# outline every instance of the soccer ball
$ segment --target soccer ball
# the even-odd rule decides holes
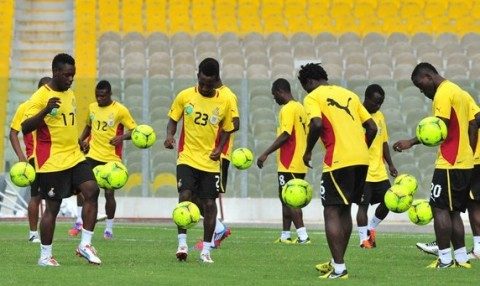
[[[196,204],[187,200],[176,205],[174,209],[172,214],[173,220],[177,226],[183,229],[187,229],[195,226],[199,222],[200,218],[200,211]]]
[[[431,207],[428,200],[422,199],[417,199],[415,200],[414,200],[411,207],[409,208],[408,213],[409,218],[414,224],[421,225],[425,225],[429,223],[433,218],[433,215]]]
[[[10,176],[11,180],[16,186],[21,187],[25,187],[31,185],[35,179],[36,175],[35,168],[28,163],[26,162],[18,162],[14,164],[10,170]]]
[[[418,187],[418,183],[415,177],[409,174],[402,174],[398,176],[397,176],[394,181],[394,184],[403,186],[409,191],[412,196],[416,193]]]
[[[156,139],[156,135],[153,129],[153,128],[148,125],[139,125],[132,131],[131,138],[131,139],[133,143],[136,147],[144,149],[150,147],[155,143]]]
[[[97,183],[100,188],[107,188],[106,178],[105,178],[101,176],[104,165],[97,165],[97,166],[93,168],[93,172],[95,176]],[[108,175],[107,173],[106,175]]]
[[[312,188],[310,184],[306,181],[302,179],[291,179],[283,186],[281,194],[282,201],[288,206],[294,208],[302,208],[308,205],[312,198]]]
[[[385,194],[384,199],[385,204],[388,209],[393,212],[398,213],[402,213],[408,210],[412,204],[413,198],[408,189],[401,185],[394,185],[389,188]]]
[[[446,138],[448,133],[446,124],[438,117],[431,116],[425,118],[421,120],[417,126],[416,131],[416,135],[418,140],[423,144],[427,146],[436,146],[441,144]]]
[[[233,166],[241,170],[243,170],[248,168],[252,165],[254,158],[253,154],[249,149],[245,148],[237,148],[239,149],[234,150],[231,156],[231,159]]]
[[[128,170],[122,163],[113,161],[106,164],[101,168],[99,176],[104,179],[104,188],[109,189],[118,189],[124,186],[128,179]]]

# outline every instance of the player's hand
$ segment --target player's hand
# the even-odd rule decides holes
[[[263,154],[257,159],[257,165],[260,169],[263,168],[264,163],[266,160],[267,159],[267,155]]]
[[[209,156],[211,160],[216,161],[218,161],[220,158],[221,154],[221,150],[219,148],[215,148],[211,153]]]
[[[389,166],[389,170],[390,174],[392,177],[396,177],[398,176],[398,172],[396,168],[392,165],[393,166]]]
[[[312,153],[310,152],[305,152],[304,157],[303,155],[303,160],[305,165],[310,168],[312,168],[311,163],[311,159]]]
[[[109,142],[111,145],[116,146],[122,142],[123,140],[122,136],[116,136],[112,138]]]
[[[412,147],[412,142],[411,144],[410,140],[400,140],[393,144],[393,150],[397,152],[403,152],[401,151],[406,150]]]
[[[89,150],[89,144],[88,142],[79,140],[79,143],[81,151],[85,154],[87,154]]]
[[[175,139],[172,137],[168,137],[164,142],[164,147],[168,149],[174,149],[175,143]]]
[[[55,108],[59,108],[61,103],[61,102],[60,98],[56,97],[53,97],[48,100],[47,105],[45,108],[47,112],[47,113],[51,113],[51,111]]]

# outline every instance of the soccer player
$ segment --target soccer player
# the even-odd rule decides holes
[[[221,153],[233,128],[232,109],[228,96],[215,88],[219,77],[219,64],[215,59],[206,58],[199,65],[199,70],[197,74],[198,85],[181,91],[175,99],[168,114],[169,120],[167,127],[167,134],[164,144],[165,148],[173,149],[175,145],[175,136],[178,121],[183,118],[183,124],[178,148],[177,171],[177,181],[179,196],[179,202],[186,201],[199,201],[204,217],[204,239],[200,260],[205,263],[214,263],[210,255],[211,243],[215,227],[217,212],[216,199],[222,188],[220,166],[220,159]],[[188,251],[186,230],[178,228],[178,247],[176,255],[178,260],[182,261],[187,259]],[[218,134],[220,134],[218,143],[216,143]],[[222,128],[226,132],[219,132]]]
[[[257,164],[259,168],[263,168],[264,163],[269,154],[277,150],[277,167],[279,187],[279,197],[282,204],[282,219],[283,227],[280,238],[275,241],[277,243],[284,243],[289,244],[293,243],[306,244],[311,242],[304,225],[302,210],[289,207],[281,200],[281,192],[284,185],[290,180],[296,178],[304,179],[307,172],[307,168],[303,162],[302,157],[305,151],[308,128],[307,123],[307,116],[304,108],[302,104],[294,100],[291,92],[290,83],[281,77],[272,83],[272,94],[277,104],[282,106],[279,112],[277,132],[277,139],[257,158]],[[298,237],[292,241],[290,231],[292,221],[295,226]]]
[[[473,164],[473,151],[476,143],[478,130],[471,107],[471,96],[455,84],[443,78],[431,64],[423,62],[417,65],[413,71],[411,78],[414,85],[428,98],[433,100],[432,109],[433,116],[438,117],[446,123],[448,130],[447,138],[440,146],[435,164],[431,187],[430,201],[433,211],[435,235],[439,250],[439,256],[434,262],[426,267],[431,268],[443,268],[456,267],[471,268],[467,255],[465,243],[463,222],[460,213],[466,210]],[[420,143],[416,137],[408,140],[401,140],[392,145],[395,151],[400,152]],[[452,259],[451,244],[454,249],[454,259]]]
[[[358,230],[360,241],[360,247],[365,248],[371,248],[376,247],[376,236],[375,227],[388,215],[389,211],[384,202],[384,195],[391,185],[385,167],[385,160],[388,165],[390,175],[396,177],[398,173],[391,159],[388,143],[388,134],[385,119],[383,113],[379,110],[385,99],[385,93],[382,87],[377,84],[372,84],[367,87],[365,93],[364,106],[371,115],[377,126],[378,131],[369,149],[369,166],[363,196],[360,202],[356,217]],[[367,213],[369,205],[373,205],[378,204],[374,214],[369,223]]]
[[[86,161],[79,144],[79,140],[76,113],[76,102],[74,94],[70,88],[75,75],[75,61],[70,55],[61,53],[55,56],[52,62],[52,80],[35,92],[29,100],[29,106],[25,112],[26,118],[22,124],[22,133],[27,134],[36,130],[34,155],[37,178],[41,198],[45,199],[46,207],[40,223],[41,252],[38,264],[42,266],[57,266],[61,265],[52,257],[52,244],[57,216],[63,199],[71,196],[73,192],[81,192],[84,198],[83,219],[84,223],[81,241],[76,251],[77,255],[86,258],[91,264],[101,264],[100,260],[91,244],[97,211],[99,190],[92,170]]]
[[[26,134],[22,137],[26,148],[26,157],[23,152],[19,142],[18,134],[21,130],[21,124],[24,118],[25,111],[28,105],[28,101],[24,101],[18,108],[12,120],[9,138],[12,146],[19,160],[23,162],[28,162],[33,166],[35,166],[33,157],[34,141],[32,133]],[[39,195],[37,181],[35,180],[30,187],[30,191],[31,195],[27,210],[30,230],[29,233],[29,241],[33,243],[40,243],[40,238],[37,229],[39,214],[39,204],[41,203],[41,199]],[[38,83],[38,88],[49,82],[52,78],[48,77],[42,77]]]
[[[95,91],[96,102],[89,104],[89,116],[87,120],[86,125],[79,139],[82,145],[82,149],[86,155],[87,161],[90,165],[92,169],[99,165],[103,165],[111,161],[122,162],[122,153],[123,141],[131,139],[131,132],[137,126],[128,109],[119,102],[112,100],[111,84],[105,80],[101,80],[97,85]],[[104,234],[104,239],[108,240],[113,238],[113,227],[116,208],[115,191],[112,189],[105,189],[105,208],[107,216]],[[73,228],[69,230],[69,235],[77,235],[82,228],[83,222],[81,216],[77,216],[77,220]],[[83,198],[80,193],[77,197],[77,207],[82,210],[83,202]]]
[[[232,108],[232,112],[233,124],[234,128],[231,132],[223,149],[221,155],[221,181],[222,185],[221,194],[226,192],[228,173],[230,162],[231,153],[233,148],[234,136],[234,132],[238,131],[240,126],[240,122],[236,95],[225,85],[223,84],[221,79],[219,78],[214,87],[230,99],[230,104]],[[211,243],[211,248],[216,248],[220,246],[221,242],[231,234],[231,230],[222,223],[218,217],[216,219],[215,228],[213,236]],[[203,248],[203,240],[200,240],[194,247],[195,249],[202,250]],[[221,132],[225,132],[222,129]],[[219,198],[221,195],[219,193]]]
[[[352,230],[351,203],[359,203],[362,195],[368,168],[369,160],[368,148],[371,144],[377,132],[377,127],[371,116],[361,103],[357,95],[347,89],[329,84],[327,73],[320,64],[310,63],[301,67],[298,78],[304,89],[308,94],[303,101],[309,119],[309,132],[307,138],[307,146],[303,158],[305,165],[310,166],[312,151],[318,139],[321,139],[325,148],[325,152],[320,194],[324,208],[324,216],[326,236],[332,257],[332,261],[316,265],[317,270],[323,274],[319,278],[333,279],[340,278],[348,278],[344,257]]]

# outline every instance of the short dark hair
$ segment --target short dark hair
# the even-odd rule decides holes
[[[52,62],[52,69],[61,69],[61,66],[65,64],[74,65],[75,65],[75,61],[72,56],[69,55],[64,53],[60,53],[55,56]]]
[[[287,80],[283,78],[279,78],[272,83],[272,94],[274,91],[278,91],[280,90],[285,91],[290,93],[291,91],[290,83]]]
[[[39,88],[51,81],[51,77],[46,76],[48,77],[43,77],[39,80],[38,85],[37,87]]]
[[[376,84],[370,84],[366,89],[365,94],[365,98],[371,99],[373,97],[374,93],[378,93],[384,97],[385,95],[385,93],[383,89],[380,85]]]
[[[217,60],[212,58],[206,58],[200,62],[199,67],[199,73],[201,73],[205,75],[206,76],[210,77],[215,76],[213,77],[219,78],[219,64]]]
[[[299,71],[298,79],[302,84],[306,83],[308,79],[321,80],[323,80],[328,81],[328,77],[326,72],[320,64],[321,63],[309,63],[305,65],[302,65],[300,70]]]
[[[438,74],[438,72],[435,67],[431,64],[426,62],[422,62],[418,64],[417,65],[414,69],[411,76],[412,82],[415,77],[416,77],[422,72],[428,71],[433,73],[434,74]]]
[[[112,92],[111,91],[111,83],[110,85],[109,81],[105,80],[102,80],[97,83],[96,88],[98,90],[107,90],[108,93]]]

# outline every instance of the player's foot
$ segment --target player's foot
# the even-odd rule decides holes
[[[203,240],[200,240],[198,243],[193,246],[193,249],[196,250],[201,250],[199,251],[203,250]]]
[[[449,263],[445,263],[447,264],[442,263],[440,259],[438,257],[437,259],[427,266],[427,268],[436,268],[440,269],[447,268],[454,268],[455,266],[454,260]]]
[[[73,228],[72,228],[68,230],[68,234],[71,236],[77,236],[79,232],[83,229],[83,224],[78,222],[76,222]]]
[[[467,253],[467,258],[470,259],[480,259],[480,253],[475,253],[473,249]]]
[[[348,278],[348,274],[347,270],[345,270],[339,274],[335,273],[335,271],[333,270],[328,272],[323,275],[319,276],[320,279],[346,279]]]
[[[105,214],[97,213],[97,216],[96,221],[98,222],[103,221],[107,219],[107,215]]]
[[[61,265],[52,257],[54,256],[50,256],[43,259],[39,259],[38,261],[38,265],[48,267],[52,267],[50,266],[56,267]]]
[[[30,235],[29,242],[34,243],[39,243],[41,242],[39,237],[38,234],[35,234],[31,236]]]
[[[416,247],[426,253],[429,254],[433,255],[438,256],[438,246],[436,241],[432,241],[434,242],[426,243],[416,243]]]
[[[361,248],[370,249],[374,247],[371,244],[369,239],[362,241],[362,243],[360,245]]]
[[[200,256],[200,261],[204,263],[214,263],[214,262],[211,258],[210,253],[202,253]]]
[[[184,245],[185,246],[179,246],[176,253],[176,256],[179,261],[185,261],[187,260],[188,252],[188,246]]]
[[[275,243],[290,244],[292,244],[293,243],[291,238],[284,239],[279,238],[273,242]]]
[[[109,230],[105,230],[104,234],[104,238],[105,240],[109,240],[113,239],[113,232]]]
[[[94,264],[97,265],[101,264],[101,261],[97,255],[96,251],[94,247],[90,245],[86,245],[84,246],[79,246],[76,251],[77,256],[82,257],[84,257],[90,264]]]
[[[311,242],[310,238],[308,236],[305,240],[301,240],[301,239],[297,237],[292,243],[297,244],[310,244]]]
[[[315,266],[316,270],[324,274],[327,273],[328,273],[334,270],[334,268],[330,261],[328,262],[318,264]]]
[[[470,269],[472,268],[472,266],[470,262],[468,261],[461,263],[460,263],[455,260],[455,267]]]
[[[220,246],[221,242],[231,234],[231,230],[230,229],[225,227],[224,230],[218,233],[214,233],[214,246],[211,247],[214,248],[215,248]]]
[[[369,229],[371,230],[367,230],[367,235],[368,233],[369,237],[368,241],[372,247],[373,248],[377,247],[376,246],[376,231],[373,229]]]

